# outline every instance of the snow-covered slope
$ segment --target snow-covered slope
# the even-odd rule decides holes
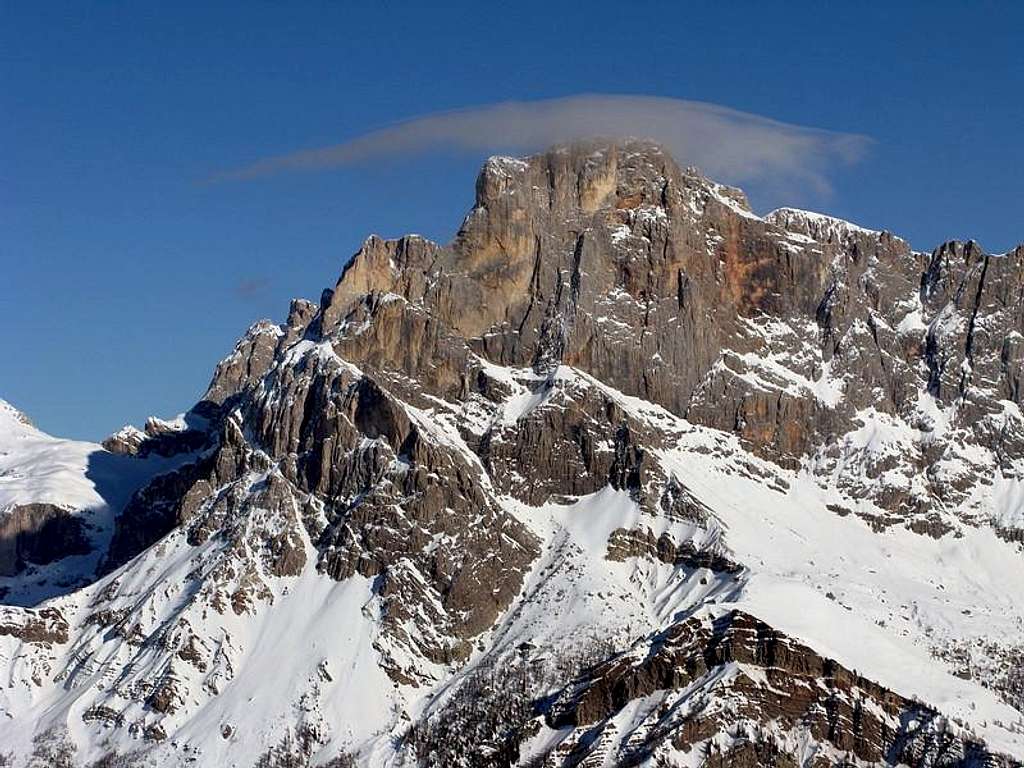
[[[1024,754],[1022,714],[977,681],[959,678],[934,655],[958,644],[978,648],[997,637],[1004,647],[1024,644],[1024,610],[1012,585],[1024,583],[1024,560],[1015,546],[986,530],[970,530],[963,538],[934,539],[905,530],[877,533],[861,517],[828,513],[829,495],[812,479],[748,455],[733,437],[687,423],[656,406],[624,395],[571,368],[559,368],[547,397],[525,410],[516,391],[493,410],[493,419],[537,418],[596,387],[633,417],[672,436],[658,452],[658,463],[712,515],[703,523],[651,514],[627,491],[608,488],[570,502],[531,506],[505,496],[500,503],[540,539],[540,554],[503,618],[476,640],[476,649],[462,669],[428,687],[396,687],[379,666],[380,603],[369,580],[356,576],[338,583],[317,573],[313,544],[299,527],[307,565],[287,578],[268,573],[249,552],[266,521],[250,518],[253,536],[239,553],[230,539],[212,538],[195,548],[182,528],[123,568],[83,590],[45,604],[60,611],[72,643],[7,647],[18,661],[8,668],[3,707],[19,717],[0,727],[0,739],[18,754],[31,754],[39,732],[67,733],[84,764],[110,753],[130,753],[150,738],[149,755],[160,762],[199,754],[204,764],[247,766],[298,732],[313,740],[312,759],[324,761],[343,751],[359,755],[370,766],[411,759],[394,748],[405,718],[429,718],[479,670],[507,662],[523,649],[583,649],[605,655],[707,609],[740,608],[898,693],[932,703],[1002,752]],[[637,556],[609,559],[615,530],[640,530],[728,554],[743,567],[729,572]],[[215,592],[227,566],[230,583],[257,572],[266,588],[253,612],[217,611]],[[461,412],[439,407],[416,410],[438,436],[449,433]],[[555,749],[569,734],[542,730],[527,749]],[[533,379],[533,372],[489,367],[489,373],[508,382]],[[173,707],[153,696],[171,680]],[[61,669],[51,687],[32,682]],[[247,481],[253,488],[267,481],[256,475]],[[34,721],[35,731],[17,725]]]
[[[94,484],[86,476],[89,466],[89,456],[101,449],[94,443],[58,439],[45,434],[33,426],[26,416],[5,401],[0,400],[0,507],[25,503],[49,503],[66,505],[71,508],[82,509],[98,507],[106,503]]]
[[[99,444],[55,438],[35,428],[25,416],[6,401],[0,400],[0,548],[4,566],[0,571],[0,599],[9,604],[30,605],[90,581],[105,554],[112,535],[114,516],[127,502],[133,493],[158,473],[172,468],[180,461],[158,458],[136,461],[107,453]],[[32,549],[46,551],[34,561]]]
[[[1024,604],[1015,585],[1024,584],[1024,558],[1018,545],[999,538],[991,529],[966,528],[957,536],[934,538],[903,529],[876,532],[862,517],[829,512],[836,495],[807,470],[786,470],[749,454],[736,437],[693,425],[650,403],[620,393],[576,370],[559,368],[540,408],[559,409],[561,397],[580,397],[580,391],[597,387],[631,415],[668,435],[656,453],[658,463],[710,513],[710,522],[702,525],[645,514],[630,494],[607,489],[570,504],[531,508],[509,499],[506,503],[543,538],[549,555],[537,561],[532,579],[491,642],[491,654],[509,653],[522,641],[551,649],[582,642],[575,634],[607,640],[613,647],[626,648],[631,640],[698,614],[706,607],[742,610],[901,695],[931,703],[999,750],[1014,755],[1024,754],[1024,720],[1017,668],[1024,643]],[[614,530],[645,530],[695,544],[698,551],[721,548],[743,568],[734,573],[658,563],[639,556],[610,562]],[[506,382],[530,378],[532,372],[491,369]],[[549,733],[541,741],[551,749],[567,734]],[[966,652],[977,679],[966,676],[961,653]],[[512,395],[507,402],[521,415],[521,395]],[[558,560],[571,550],[570,566]]]

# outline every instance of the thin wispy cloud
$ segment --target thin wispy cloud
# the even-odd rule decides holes
[[[268,278],[262,277],[244,277],[238,281],[235,287],[235,292],[238,297],[246,300],[258,298],[270,289],[272,283]]]
[[[683,165],[695,165],[713,177],[739,184],[769,179],[776,183],[798,183],[812,186],[817,193],[829,191],[829,172],[860,159],[870,141],[864,136],[795,125],[709,103],[648,96],[591,94],[537,101],[511,101],[417,117],[367,133],[342,143],[265,159],[214,176],[211,181],[246,180],[290,171],[318,171],[441,149],[477,151],[535,151],[556,143],[597,136],[636,137],[660,141]]]

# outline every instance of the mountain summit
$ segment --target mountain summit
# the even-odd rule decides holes
[[[417,237],[367,239],[319,303],[296,299],[284,324],[255,323],[219,365],[202,400],[180,418],[122,431],[62,467],[99,496],[35,499],[16,473],[0,473],[0,552],[14,552],[0,583],[8,604],[0,607],[0,749],[14,765],[414,766],[642,766],[1019,765],[1024,758],[1024,421],[1020,408],[1024,334],[1024,247],[996,257],[969,240],[918,253],[897,236],[788,207],[758,217],[742,193],[683,168],[655,144],[633,140],[581,142],[522,159],[491,157],[478,175],[475,203],[448,246]],[[83,527],[73,548],[39,557],[20,544],[48,519]],[[65,451],[41,452],[36,440],[5,439],[0,461],[41,473]],[[53,506],[34,517],[23,510],[39,501]]]

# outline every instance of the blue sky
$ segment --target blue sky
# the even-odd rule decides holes
[[[810,184],[755,181],[747,187],[758,211],[789,203],[815,208],[904,235],[921,250],[953,237],[973,237],[995,252],[1024,241],[1024,97],[1024,5],[1013,3],[622,3],[519,2],[492,13],[486,4],[318,3],[3,3],[0,16],[0,393],[53,433],[96,440],[126,422],[184,411],[203,391],[214,366],[249,324],[260,317],[283,318],[291,296],[317,298],[368,233],[396,236],[409,230],[446,241],[472,201],[475,173],[484,156],[505,147],[441,148],[415,154],[381,155],[342,167],[213,184],[197,183],[219,172],[246,167],[265,158],[342,143],[410,117],[510,100],[531,101],[588,93],[641,95],[709,102],[787,123],[870,137],[860,162],[827,168],[830,193]]]

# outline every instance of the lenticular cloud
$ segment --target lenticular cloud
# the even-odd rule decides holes
[[[709,175],[735,183],[785,179],[809,185],[824,193],[829,189],[827,173],[835,167],[851,163],[861,156],[869,140],[860,135],[827,131],[782,122],[709,103],[647,96],[592,94],[537,101],[511,101],[417,117],[367,133],[335,145],[268,158],[215,176],[214,181],[250,179],[282,172],[323,170],[397,156],[423,153],[442,148],[472,151],[537,150],[552,144],[595,136],[631,136],[652,139],[663,144],[681,163],[698,166]]]

